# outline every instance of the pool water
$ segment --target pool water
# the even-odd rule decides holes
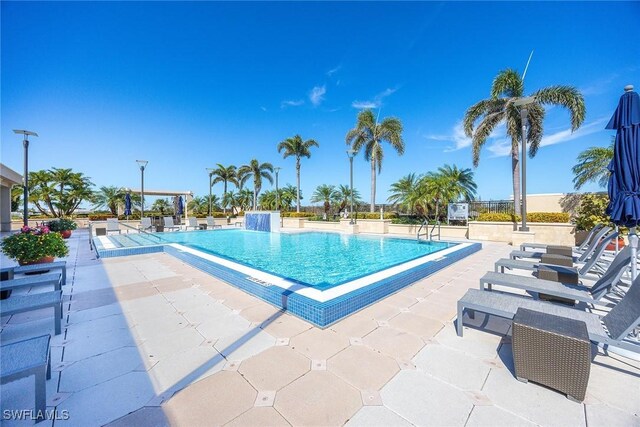
[[[328,289],[344,283],[435,252],[453,246],[450,242],[418,242],[414,240],[383,237],[312,232],[308,233],[274,233],[240,230],[220,230],[218,231],[206,231],[162,233],[157,234],[166,242],[176,243],[214,255],[229,259],[260,270],[322,290]]]

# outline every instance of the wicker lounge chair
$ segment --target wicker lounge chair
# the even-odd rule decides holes
[[[590,341],[607,346],[611,345],[640,354],[640,343],[625,339],[640,323],[640,276],[633,283],[623,298],[605,315],[601,317],[595,314],[564,306],[536,300],[526,297],[471,289],[457,302],[457,315],[456,328],[458,336],[463,336],[463,313],[468,309],[472,318],[475,311],[509,319],[513,319],[518,307],[558,316],[583,321],[586,325]]]
[[[33,375],[35,376],[35,410],[36,418],[40,420],[44,419],[46,407],[46,380],[51,379],[50,345],[50,335],[44,335],[0,346],[0,354],[2,354],[2,358],[0,358],[0,384],[4,384]]]
[[[583,242],[578,246],[572,249],[578,253],[582,253],[592,242],[595,235],[599,234],[602,230],[606,229],[607,231],[603,232],[599,237],[601,237],[612,229],[607,227],[603,224],[596,224],[589,232],[589,233]],[[545,250],[549,247],[554,245],[547,244],[543,243],[524,243],[520,245],[520,250],[524,251],[528,248],[536,250]]]
[[[179,226],[174,224],[173,217],[167,216],[169,217],[164,217],[164,227],[165,229],[174,230],[179,229]]]
[[[26,296],[13,296],[4,300],[0,300],[0,313],[5,316],[46,308],[53,307],[55,313],[54,317],[55,329],[55,334],[58,335],[61,333],[62,303],[62,290],[49,292],[25,295]]]
[[[606,264],[609,263],[603,259],[603,254],[609,242],[618,236],[618,232],[614,232],[603,238],[597,245],[591,256],[583,263],[578,262],[575,268],[579,276],[583,277],[589,273],[592,269],[595,269],[597,273],[603,273],[606,269],[598,265],[598,262]],[[540,261],[526,261],[515,259],[500,259],[495,264],[495,271],[504,272],[505,268],[510,269],[521,269],[534,271],[538,270],[539,265],[545,264],[543,257]]]
[[[621,277],[630,265],[631,259],[631,252],[629,247],[625,247],[614,259],[605,272],[591,287],[581,285],[567,284],[549,280],[538,279],[533,277],[491,272],[487,272],[480,280],[480,290],[491,290],[493,285],[521,289],[533,292],[536,300],[540,294],[593,304],[607,305],[607,302],[600,301],[613,287],[619,283]]]

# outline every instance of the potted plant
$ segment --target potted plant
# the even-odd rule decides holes
[[[65,240],[71,236],[72,230],[76,230],[77,226],[75,222],[71,220],[63,218],[59,218],[49,222],[49,230],[52,231],[59,232]]]
[[[0,244],[2,252],[11,258],[17,260],[20,265],[53,262],[55,257],[63,257],[69,254],[68,248],[61,235],[56,232],[50,232],[49,228],[45,226],[29,227],[25,226],[20,231],[5,238]]]

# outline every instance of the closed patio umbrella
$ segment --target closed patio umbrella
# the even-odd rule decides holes
[[[132,206],[130,194],[128,193],[127,192],[125,196],[124,207],[124,213],[127,217],[127,221],[128,220],[130,215],[131,215],[131,210]]]
[[[637,277],[637,260],[638,238],[636,231],[636,227],[640,221],[640,97],[633,89],[633,85],[625,86],[625,92],[620,99],[618,106],[606,129],[616,129],[616,134],[613,158],[609,166],[611,173],[608,186],[609,202],[606,212],[614,224],[630,228],[629,240],[632,256],[632,280]]]

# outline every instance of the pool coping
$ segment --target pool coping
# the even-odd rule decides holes
[[[106,248],[102,240],[96,237],[93,242],[99,257],[114,257],[164,252],[190,265],[292,314],[321,328],[325,328],[338,321],[396,292],[405,287],[446,267],[482,249],[482,244],[473,242],[456,242],[450,247],[325,290],[319,290],[260,270],[174,243],[122,248]]]

